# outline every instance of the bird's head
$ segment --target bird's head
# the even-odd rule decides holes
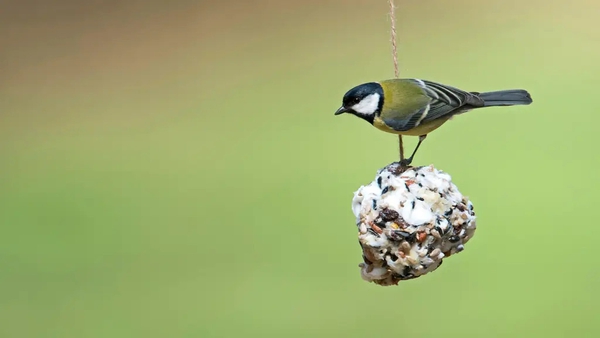
[[[336,116],[345,113],[349,113],[368,121],[372,124],[376,115],[380,113],[383,106],[384,96],[382,87],[379,83],[372,82],[359,85],[349,90],[344,96],[342,105],[335,113]]]

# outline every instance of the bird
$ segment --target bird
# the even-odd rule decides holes
[[[429,133],[437,129],[454,116],[476,109],[500,106],[529,105],[533,102],[529,92],[522,89],[514,89],[484,92],[471,92],[431,81],[412,78],[397,78],[374,82],[369,82],[358,85],[347,91],[343,97],[342,105],[334,114],[339,115],[347,113],[365,120],[378,129],[393,134],[419,137],[418,144],[409,158],[401,158],[400,164],[407,167],[411,164],[418,149]]]

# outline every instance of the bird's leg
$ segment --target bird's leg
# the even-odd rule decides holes
[[[421,144],[425,139],[428,136],[426,135],[421,135],[420,137],[419,135],[419,140],[417,145],[410,157],[406,159],[402,159],[400,162],[401,166],[407,167],[408,166],[411,164],[414,157]]]
[[[404,161],[405,160],[404,155],[404,151],[402,135],[398,135],[399,144],[399,148],[400,162]]]

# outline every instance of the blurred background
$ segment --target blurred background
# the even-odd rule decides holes
[[[358,264],[362,260],[350,204],[354,191],[373,180],[376,170],[397,159],[397,137],[380,132],[353,116],[333,116],[346,90],[359,83],[393,77],[387,0],[230,1],[2,0],[0,12],[0,337],[449,337],[597,337],[600,331],[596,321],[600,305],[597,238],[600,234],[593,211],[599,200],[597,89],[600,53],[600,2],[591,0],[397,1],[400,76],[423,78],[474,91],[527,88],[535,99],[532,106],[493,109],[457,117],[427,138],[414,164],[435,166],[450,173],[461,191],[473,200],[478,217],[478,230],[462,254],[450,258],[434,273],[387,288],[361,281]],[[408,138],[406,148],[411,151],[417,138]]]

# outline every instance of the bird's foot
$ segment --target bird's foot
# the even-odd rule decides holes
[[[409,167],[412,162],[412,158],[406,158],[404,159],[403,159],[399,162],[401,167]]]

